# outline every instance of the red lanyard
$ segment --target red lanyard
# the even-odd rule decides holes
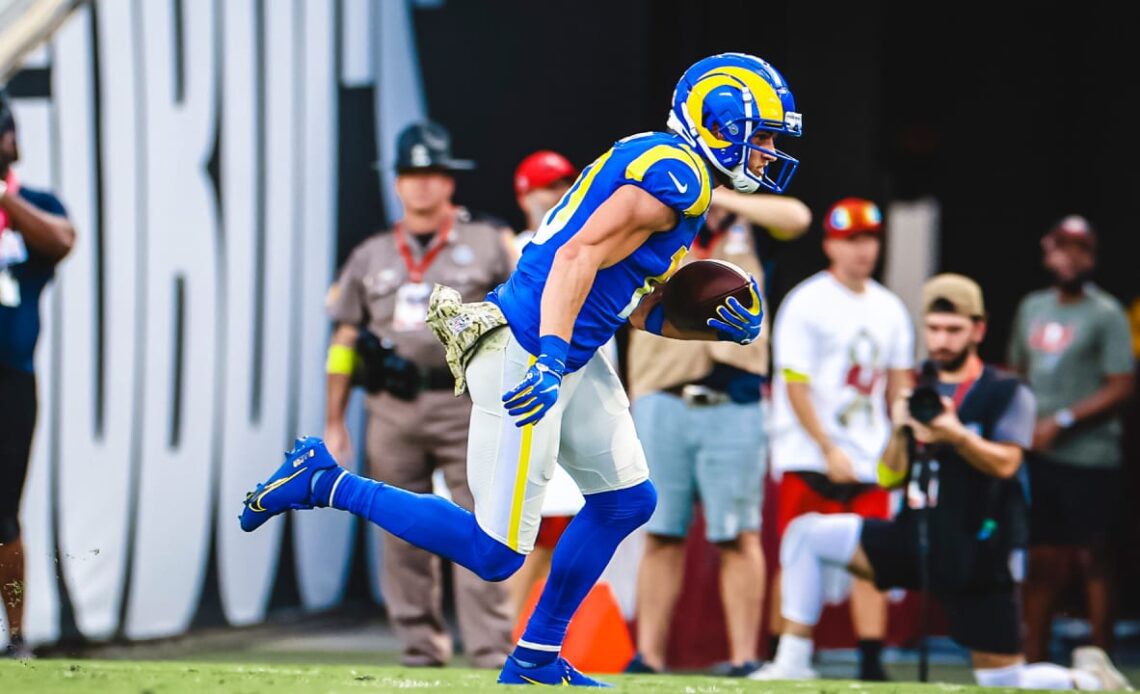
[[[970,357],[969,366],[969,372],[966,379],[959,383],[956,387],[953,395],[953,399],[956,409],[960,409],[963,400],[972,386],[980,376],[983,368],[981,360],[975,355]]]
[[[16,196],[19,190],[19,183],[14,171],[9,170],[8,175],[5,181],[7,187],[6,196]],[[0,235],[9,227],[9,219],[8,214],[4,209],[0,209]]]
[[[424,251],[419,263],[415,262],[407,237],[407,233],[399,221],[395,227],[395,235],[397,247],[406,266],[410,282],[418,283],[422,282],[428,268],[440,254],[447,243],[455,220],[455,215],[452,211],[445,219],[441,227],[432,241]]]

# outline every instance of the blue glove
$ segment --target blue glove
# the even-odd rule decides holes
[[[716,312],[720,319],[713,318],[707,319],[707,325],[717,331],[718,340],[732,341],[742,345],[750,344],[758,337],[761,331],[763,315],[763,309],[757,282],[754,276],[751,280],[751,308],[747,308],[734,297],[730,296],[725,303],[716,308]]]
[[[541,338],[539,355],[535,363],[529,368],[521,382],[502,396],[502,400],[511,417],[521,417],[516,423],[517,428],[538,422],[556,403],[566,366],[566,356],[570,345],[558,336],[549,335]]]

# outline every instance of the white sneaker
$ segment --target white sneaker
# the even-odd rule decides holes
[[[1072,668],[1086,672],[1097,678],[1105,690],[1122,691],[1134,691],[1127,679],[1113,664],[1107,654],[1100,648],[1093,646],[1083,646],[1072,650]]]
[[[752,680],[762,680],[766,681],[777,680],[813,680],[819,678],[818,672],[809,667],[792,669],[786,668],[774,661],[766,663],[758,669],[751,673],[748,678]]]

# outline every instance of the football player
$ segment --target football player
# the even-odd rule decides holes
[[[759,335],[763,314],[756,280],[748,307],[730,296],[703,330],[680,331],[667,320],[657,289],[673,274],[700,229],[715,185],[727,185],[742,193],[784,192],[799,162],[775,147],[778,135],[800,136],[802,120],[783,76],[767,62],[743,53],[723,53],[700,60],[684,73],[674,91],[667,132],[647,132],[624,138],[586,167],[540,225],[509,279],[478,304],[460,304],[457,292],[437,286],[428,319],[447,347],[459,393],[468,388],[474,401],[468,448],[468,477],[476,505],[473,514],[435,495],[417,495],[340,469],[318,438],[300,438],[279,469],[247,497],[240,526],[250,532],[285,509],[330,506],[362,516],[405,540],[461,564],[488,580],[503,580],[516,571],[534,546],[546,485],[557,462],[572,476],[587,500],[556,545],[546,586],[521,639],[499,676],[499,683],[608,686],[578,672],[559,654],[568,623],[623,539],[651,516],[657,501],[623,388],[610,362],[598,351],[624,323],[666,337],[751,343]]]

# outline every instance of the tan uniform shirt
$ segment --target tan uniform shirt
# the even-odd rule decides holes
[[[641,330],[631,331],[629,338],[628,366],[631,396],[635,399],[650,392],[700,380],[711,372],[714,363],[723,363],[755,374],[768,375],[768,343],[769,321],[766,313],[760,337],[751,344],[744,346],[729,342],[679,340],[661,337]],[[755,251],[751,228],[746,223],[738,222],[714,240],[707,256],[732,262],[753,275],[762,287],[764,282],[761,266]],[[686,258],[685,263],[705,256],[695,242],[693,248]]]
[[[335,322],[359,326],[366,323],[368,329],[382,339],[391,340],[399,354],[424,368],[446,368],[444,348],[424,321],[429,295],[435,283],[447,285],[460,292],[465,302],[484,300],[488,292],[506,279],[511,271],[512,263],[500,228],[483,221],[472,221],[468,212],[459,207],[456,220],[446,244],[426,270],[420,283],[411,282],[407,265],[398,247],[395,234],[391,230],[378,233],[363,241],[350,255],[328,299],[328,313]],[[416,265],[422,260],[425,250],[409,233],[408,246]]]

